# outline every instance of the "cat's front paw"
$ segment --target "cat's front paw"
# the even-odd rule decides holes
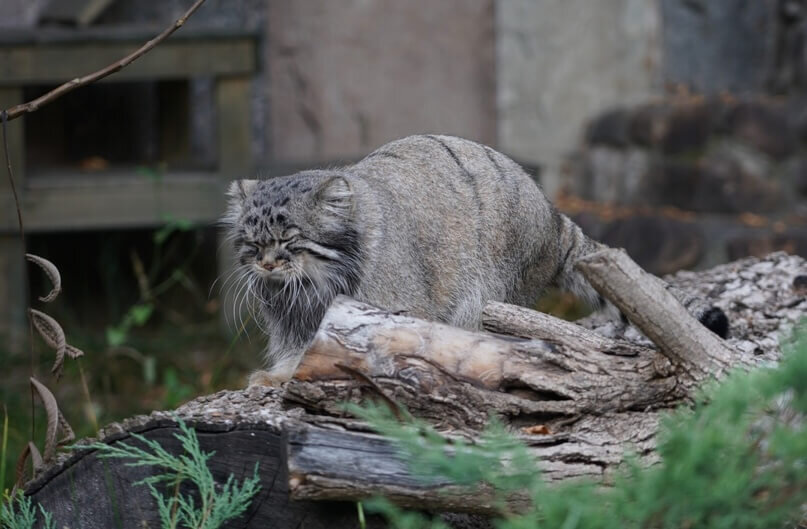
[[[728,318],[722,309],[713,306],[708,309],[699,317],[699,321],[706,327],[719,336],[724,339],[728,336],[729,326]]]
[[[283,373],[272,372],[263,370],[259,370],[252,373],[249,377],[247,387],[257,386],[272,387],[278,387],[282,384],[288,381],[291,377]]]

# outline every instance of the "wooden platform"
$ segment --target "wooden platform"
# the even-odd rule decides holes
[[[217,168],[206,173],[168,173],[158,180],[139,177],[135,172],[118,169],[86,175],[68,168],[55,179],[41,174],[35,178],[25,169],[25,117],[7,123],[10,156],[27,229],[39,232],[81,229],[157,226],[169,218],[181,218],[202,224],[215,221],[224,210],[224,190],[227,180],[248,175],[254,170],[250,141],[250,80],[257,67],[257,33],[188,26],[147,54],[104,82],[180,80],[201,77],[214,78],[217,122]],[[101,68],[123,57],[157,34],[163,27],[97,27],[82,29],[43,29],[0,32],[0,110],[23,102],[25,86],[58,84]],[[0,336],[6,335],[11,350],[19,348],[25,336],[26,279],[14,205],[10,187],[5,176],[0,181],[0,299]]]

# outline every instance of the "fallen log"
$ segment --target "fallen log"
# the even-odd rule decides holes
[[[401,315],[391,314],[342,298],[329,313],[296,378],[281,389],[253,388],[201,397],[175,410],[178,416],[196,425],[203,450],[217,450],[210,462],[215,478],[245,478],[259,460],[262,490],[245,516],[227,527],[270,526],[280,529],[299,527],[357,527],[355,506],[344,502],[384,493],[403,504],[436,511],[491,512],[483,492],[471,496],[447,483],[423,484],[413,479],[390,445],[346,414],[340,402],[379,398],[380,392],[450,435],[473,437],[494,412],[529,446],[550,483],[589,475],[606,481],[629,449],[651,462],[654,458],[654,438],[661,412],[689,398],[697,383],[695,378],[632,326],[626,328],[599,315],[571,324],[518,307],[492,303],[485,308],[483,327],[498,334],[458,330]],[[748,259],[699,273],[680,273],[669,281],[688,292],[705,294],[730,315],[729,365],[756,365],[775,362],[780,354],[778,339],[807,312],[807,297],[802,286],[807,266],[802,258],[775,253],[763,259]],[[131,485],[153,471],[105,463],[88,450],[64,455],[29,484],[26,491],[53,513],[58,524],[81,528],[155,526],[156,512],[145,488]],[[130,439],[130,432],[141,432],[176,452],[173,417],[163,411],[108,427],[99,436],[106,443]],[[371,519],[367,527],[381,527],[380,521]]]
[[[738,297],[736,273],[744,275],[739,293],[765,306],[762,314],[777,315],[780,333],[807,312],[807,302],[793,282],[807,271],[802,259],[777,253],[762,261],[750,260],[722,267],[709,295],[737,323],[731,338],[724,343],[690,316],[657,279],[642,272],[621,252],[609,251],[592,259],[616,259],[614,269],[627,280],[615,302],[646,327],[658,318],[669,320],[674,333],[653,333],[661,348],[632,331],[636,339],[628,340],[614,332],[600,334],[534,311],[500,303],[488,303],[483,316],[483,328],[506,336],[464,331],[398,314],[390,314],[349,299],[339,299],[327,314],[295,378],[286,388],[286,397],[318,413],[338,414],[343,400],[359,401],[380,392],[400,403],[412,413],[453,434],[474,435],[467,430],[481,427],[495,414],[516,433],[526,427],[541,425],[551,436],[521,435],[540,462],[545,479],[554,482],[584,476],[607,479],[629,449],[651,462],[654,458],[654,438],[661,412],[689,399],[704,377],[721,375],[727,368],[766,364],[779,358],[777,341],[757,334],[746,323],[754,320],[773,332],[769,324]],[[338,497],[335,491],[313,485],[291,492],[295,498]],[[338,366],[346,366],[371,378],[372,385],[348,378]],[[320,477],[315,469],[295,468],[298,475],[312,480]],[[466,507],[451,505],[456,509],[473,510],[481,506],[473,496]],[[401,491],[373,485],[372,491],[401,495]],[[357,475],[351,497],[362,487]],[[729,286],[721,293],[716,285]]]
[[[664,359],[654,350],[622,341],[605,352],[585,346],[585,342],[566,338],[554,342],[503,337],[460,329],[403,315],[388,313],[349,298],[339,297],[328,311],[292,382],[288,385],[286,398],[331,414],[338,413],[357,385],[343,369],[360,372],[380,386],[383,392],[417,415],[429,418],[439,426],[456,428],[483,427],[492,413],[505,417],[514,425],[547,424],[584,414],[640,410],[683,398],[682,387],[675,376],[661,376],[656,365]],[[610,349],[619,349],[621,354],[610,354]],[[529,311],[514,306],[513,311]]]

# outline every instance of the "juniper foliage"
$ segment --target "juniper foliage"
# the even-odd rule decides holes
[[[2,502],[0,502],[0,526],[3,529],[30,529],[34,527],[37,517],[37,510],[34,506],[31,498],[23,494],[22,490],[17,489],[14,493],[4,493]],[[36,504],[42,517],[42,524],[39,526],[45,529],[56,529],[51,514],[44,510],[41,505]]]
[[[239,484],[231,473],[224,484],[217,484],[206,463],[216,452],[202,452],[195,431],[177,417],[180,432],[174,435],[180,441],[184,454],[174,455],[165,450],[159,443],[137,434],[130,434],[146,447],[142,448],[121,442],[111,445],[96,443],[88,446],[101,452],[99,457],[128,460],[126,466],[153,466],[164,471],[139,481],[134,485],[146,485],[157,503],[162,529],[217,529],[226,522],[244,513],[255,494],[260,490],[257,462],[252,476]],[[180,494],[180,484],[186,481],[193,485],[198,494]],[[171,495],[164,494],[161,489],[174,491]]]
[[[694,406],[681,408],[663,420],[657,439],[660,461],[647,469],[636,457],[629,457],[624,469],[616,476],[614,486],[605,488],[588,481],[549,486],[542,480],[540,470],[525,447],[494,421],[476,443],[448,440],[423,423],[411,420],[401,423],[384,407],[353,408],[354,412],[372,424],[374,428],[397,443],[413,473],[426,481],[445,478],[470,487],[484,482],[495,489],[500,515],[494,524],[499,529],[573,528],[578,529],[673,528],[756,529],[782,527],[799,522],[807,499],[807,327],[803,326],[797,337],[784,345],[786,354],[779,367],[732,374],[720,384],[712,384],[699,393]],[[382,498],[365,503],[369,510],[382,513],[396,529],[445,529],[445,524],[424,514],[402,510]],[[532,504],[526,512],[514,513],[507,510],[504,499],[515,490],[526,493]]]

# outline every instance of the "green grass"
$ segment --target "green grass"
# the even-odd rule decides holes
[[[71,360],[66,361],[64,375],[57,384],[49,374],[53,355],[40,341],[35,344],[36,372],[39,380],[46,384],[55,395],[60,407],[79,438],[94,435],[96,423],[102,425],[134,415],[172,409],[196,396],[213,393],[222,389],[240,389],[244,387],[247,375],[260,361],[264,339],[253,330],[250,338],[234,339],[225,335],[216,316],[206,321],[178,327],[167,324],[153,324],[131,331],[125,347],[111,349],[106,345],[103,326],[97,325],[95,330],[79,332],[75,329],[66,328],[70,341],[86,352],[81,365]],[[4,381],[0,388],[0,404],[5,408],[2,457],[0,461],[1,487],[9,489],[15,480],[14,470],[17,458],[31,437],[31,399],[28,381],[31,370],[29,354],[12,354],[0,350],[0,372],[4,373]],[[41,449],[45,431],[46,417],[37,400],[34,416],[35,425],[34,440]],[[86,391],[82,380],[80,366],[86,379]]]

